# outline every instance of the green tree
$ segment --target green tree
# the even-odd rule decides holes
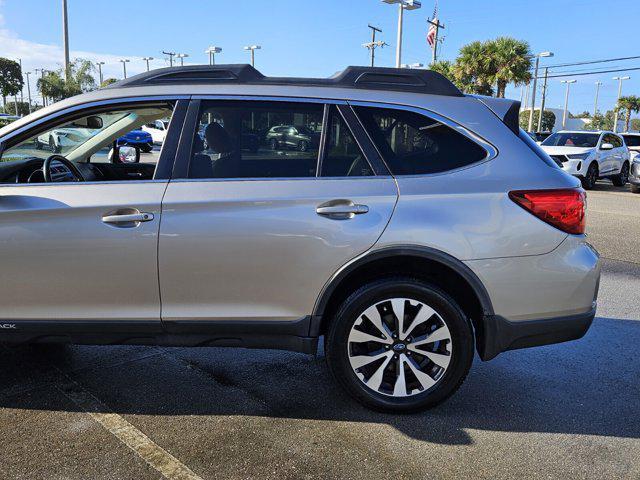
[[[100,88],[103,88],[108,86],[117,82],[118,80],[114,78],[107,78],[100,84]]]
[[[18,108],[17,114],[16,111],[15,102],[8,102],[4,107],[4,113],[11,115],[27,115],[29,112],[29,107],[28,102],[21,102],[17,102]]]
[[[584,125],[584,130],[594,131],[611,129],[613,127],[615,111],[610,110],[603,114],[599,112],[591,118],[590,122]]]
[[[635,131],[640,131],[640,118],[635,118],[631,120],[631,129]]]
[[[489,83],[497,85],[496,97],[504,98],[507,85],[512,83],[517,86],[527,84],[532,78],[530,71],[532,67],[532,56],[529,44],[525,41],[521,41],[510,37],[499,37],[494,40],[487,41],[484,45],[484,49],[488,57],[489,66],[487,76]]]
[[[556,119],[555,114],[551,111],[545,109],[542,120],[541,131],[546,132],[552,131],[555,125]],[[527,130],[529,121],[529,110],[525,110],[520,112],[519,117],[519,121],[521,129]],[[540,109],[534,110],[534,125],[537,125]]]
[[[22,72],[19,63],[15,61],[6,58],[0,57],[0,90],[3,100],[3,105],[7,104],[6,98],[11,95],[15,95],[21,91],[24,83],[22,76]]]
[[[476,93],[469,77],[457,75],[455,69],[456,65],[452,62],[447,60],[442,60],[431,64],[428,68],[443,75],[458,87],[462,91],[466,93]]]
[[[42,78],[38,80],[38,88],[43,95],[56,101],[83,93],[95,89],[96,83],[92,74],[94,67],[90,61],[82,59],[76,59],[70,63],[69,78],[65,81],[63,69],[53,72],[49,72]]]
[[[622,96],[618,101],[616,108],[620,111],[625,111],[625,131],[629,131],[630,126],[630,122],[632,113],[640,111],[640,97],[636,96]]]
[[[489,54],[489,48],[487,42],[474,41],[462,47],[452,69],[456,78],[463,82],[465,87],[464,89],[465,93],[470,93],[486,95],[493,95],[493,90],[492,83],[494,76],[493,66]]]

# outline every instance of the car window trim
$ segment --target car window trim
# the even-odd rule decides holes
[[[135,105],[137,107],[152,106],[175,101],[170,124],[170,128],[176,113],[181,117],[181,113],[185,110],[189,100],[189,96],[183,95],[162,96],[126,97],[85,103],[66,108],[55,112],[24,126],[17,130],[8,134],[2,141],[2,147],[0,155],[7,149],[34,135],[36,135],[57,124],[62,118],[72,114],[68,119],[80,118],[91,113],[103,112]],[[169,180],[175,157],[175,149],[170,146],[168,150],[163,143],[153,179],[145,180],[101,181],[79,182],[76,185],[93,185],[122,183],[126,184],[156,182],[161,182]],[[0,187],[13,186],[24,187],[50,185],[45,183],[26,184],[0,184]],[[182,132],[182,118],[176,118],[175,132]],[[70,185],[70,182],[61,182],[59,185]],[[172,143],[168,130],[167,136]],[[57,185],[53,183],[49,186]]]
[[[336,108],[350,130],[364,157],[375,176],[391,176],[390,171],[383,160],[366,130],[350,105],[337,105]]]
[[[499,155],[499,151],[497,147],[481,136],[466,127],[455,122],[447,117],[426,108],[400,104],[382,102],[362,101],[349,101],[348,103],[352,108],[357,106],[400,110],[404,110],[422,115],[439,122],[451,128],[479,146],[484,149],[487,154],[483,159],[463,166],[447,170],[441,172],[418,174],[402,175],[394,175],[390,170],[388,174],[395,178],[399,177],[404,178],[416,178],[446,175],[470,168],[493,160]],[[383,156],[371,138],[369,133],[362,127],[372,143],[379,156],[386,166]],[[353,112],[361,124],[362,122],[354,111]]]

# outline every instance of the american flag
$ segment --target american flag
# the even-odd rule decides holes
[[[436,0],[432,17],[432,20],[429,27],[426,39],[431,48],[435,48],[436,34],[436,24],[438,24],[437,9],[438,5]]]

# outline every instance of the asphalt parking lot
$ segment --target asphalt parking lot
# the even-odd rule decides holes
[[[182,478],[592,478],[640,479],[640,302],[640,196],[602,182],[588,195],[590,240],[604,257],[598,316],[588,334],[577,342],[505,353],[487,364],[476,359],[469,377],[458,393],[443,406],[419,415],[388,415],[370,412],[351,401],[330,379],[323,358],[285,352],[206,348],[196,349],[129,347],[36,347],[0,348],[0,478],[100,478],[121,479]]]

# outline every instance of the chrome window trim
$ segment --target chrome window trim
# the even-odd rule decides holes
[[[487,154],[484,159],[456,168],[434,173],[403,175],[396,175],[392,173],[394,178],[416,178],[440,176],[449,174],[465,170],[490,161],[497,157],[499,153],[498,148],[488,141],[476,133],[446,117],[438,113],[423,107],[402,104],[381,102],[359,101],[349,101],[348,103],[351,108],[355,106],[392,109],[408,111],[429,117],[451,128],[483,148]],[[366,133],[383,161],[388,166],[384,157],[377,147],[366,128],[362,125]],[[361,120],[354,109],[354,114],[362,124]]]
[[[207,183],[238,182],[272,181],[320,181],[343,180],[352,180],[363,179],[367,180],[382,179],[393,179],[393,177],[389,175],[383,176],[377,176],[362,176],[322,177],[308,176],[310,177],[244,177],[222,178],[187,178],[171,179],[169,183],[190,183],[194,182]]]
[[[54,187],[65,186],[72,186],[76,187],[98,185],[128,185],[135,184],[158,183],[168,183],[170,179],[150,179],[148,180],[127,180],[105,181],[77,182],[52,182],[30,183],[12,183],[4,184],[0,183],[0,189],[6,188]]]

